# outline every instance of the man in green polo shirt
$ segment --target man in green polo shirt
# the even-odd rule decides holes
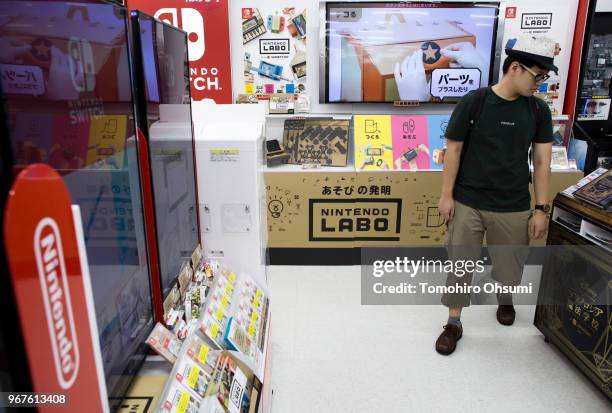
[[[505,285],[520,285],[529,240],[541,238],[546,231],[551,152],[553,137],[551,114],[545,102],[532,96],[548,76],[548,71],[558,71],[553,62],[556,43],[548,39],[524,36],[509,41],[506,47],[507,57],[503,65],[503,77],[498,83],[484,90],[472,92],[462,98],[454,110],[446,132],[447,143],[439,209],[448,226],[447,245],[451,259],[464,258],[479,251],[485,237],[488,246],[504,246],[504,250],[495,256],[491,255],[493,262],[493,279]],[[470,304],[469,294],[445,294],[441,300],[449,309],[449,319],[436,343],[436,350],[443,355],[452,354],[463,332],[460,317],[462,308]],[[498,295],[497,321],[505,325],[511,325],[516,317],[511,294]],[[532,212],[530,206],[528,152],[533,145],[535,208]],[[446,285],[471,285],[471,273],[460,277],[450,273]],[[473,106],[478,98],[480,111],[475,117]]]

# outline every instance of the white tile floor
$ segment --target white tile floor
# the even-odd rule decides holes
[[[448,411],[501,412],[533,411],[550,412],[610,412],[610,403],[554,346],[545,343],[541,334],[533,325],[534,306],[517,306],[517,320],[512,327],[500,326],[495,319],[495,306],[475,306],[467,309],[462,317],[464,334],[455,353],[448,357],[437,355],[433,345],[448,314],[443,306],[360,306],[360,267],[296,267],[273,266],[267,269],[273,304],[271,339],[272,363],[272,413],[327,412],[444,412]]]

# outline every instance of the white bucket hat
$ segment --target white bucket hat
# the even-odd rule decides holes
[[[554,71],[557,75],[558,69],[554,64],[554,57],[557,43],[549,38],[525,35],[524,35],[508,40],[505,48],[506,54],[513,57],[522,57],[533,61],[543,68]]]

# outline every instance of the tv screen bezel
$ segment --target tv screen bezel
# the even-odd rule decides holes
[[[319,44],[320,49],[319,58],[319,104],[329,104],[333,105],[354,104],[393,104],[395,101],[329,101],[329,75],[328,64],[329,58],[328,54],[329,48],[329,24],[328,15],[330,7],[340,7],[344,5],[372,5],[380,4],[380,5],[396,3],[400,5],[431,3],[432,2],[411,1],[321,1],[319,11],[321,23],[320,27]],[[501,54],[504,31],[506,1],[495,2],[491,1],[483,2],[471,1],[467,2],[453,1],[441,1],[433,3],[440,6],[449,5],[468,7],[491,7],[497,9],[497,17],[494,22],[492,45],[490,56],[489,84],[496,83],[499,77]],[[460,98],[449,98],[442,101],[434,100],[419,102],[419,105],[436,104],[455,104]]]

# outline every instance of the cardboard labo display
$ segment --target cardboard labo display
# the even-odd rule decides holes
[[[275,139],[266,141],[266,161],[268,166],[286,164],[289,162],[290,155],[287,152],[279,142],[279,141]]]
[[[289,164],[318,164],[326,166],[346,166],[347,162],[350,127],[350,120],[338,120],[331,118],[297,118],[285,120],[283,141],[286,150],[290,155]]]

